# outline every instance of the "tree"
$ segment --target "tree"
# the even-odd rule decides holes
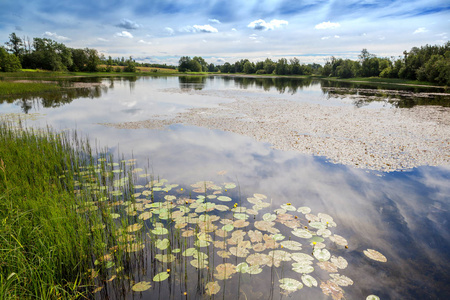
[[[285,75],[290,74],[290,68],[288,64],[287,59],[283,58],[279,59],[276,65],[275,70],[275,74],[280,75]]]
[[[135,61],[133,60],[131,56],[130,56],[128,60],[126,62],[126,66],[124,70],[124,72],[136,72],[136,70],[137,70]]]
[[[196,56],[191,60],[196,61],[200,64],[201,68],[200,72],[201,71],[206,72],[208,71],[208,64],[202,57],[198,57]],[[198,70],[197,72],[199,72]]]
[[[97,50],[95,49],[86,48],[84,50],[86,54],[87,60],[86,67],[86,71],[90,72],[94,72],[98,71],[98,66],[100,63],[100,59]]]
[[[190,67],[191,58],[188,56],[184,56],[179,59],[178,70],[180,72],[185,72],[190,71],[189,67]]]
[[[23,52],[24,52],[24,47],[23,49],[24,44],[21,38],[19,38],[14,32],[9,35],[9,41],[5,43],[7,46],[9,51],[15,55],[16,57],[20,57]]]
[[[247,74],[250,74],[255,73],[255,69],[254,65],[250,61],[246,61],[243,67],[243,72]]]
[[[9,54],[6,50],[5,48],[0,46],[0,71],[5,72],[14,72],[18,71],[22,68],[20,62],[19,58],[14,54]]]
[[[301,75],[303,75],[302,69],[301,68],[300,61],[296,58],[294,56],[294,58],[290,60],[291,70],[292,74]]]
[[[276,65],[276,63],[271,60],[268,57],[264,62],[264,70],[266,74],[272,74],[274,72]]]

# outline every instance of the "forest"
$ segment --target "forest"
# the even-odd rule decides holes
[[[323,66],[317,63],[309,64],[303,64],[296,57],[289,59],[281,58],[276,61],[268,58],[263,61],[252,62],[248,59],[242,59],[232,63],[226,62],[221,65],[215,65],[207,62],[200,56],[192,57],[186,56],[180,57],[178,66],[173,66],[162,64],[138,63],[132,57],[126,58],[118,58],[106,57],[95,49],[88,48],[80,49],[71,48],[48,38],[21,38],[12,32],[4,46],[0,46],[0,72],[14,72],[23,69],[38,69],[54,71],[89,72],[137,72],[139,67],[148,67],[172,69],[176,69],[180,72],[210,72],[256,74],[291,75],[313,75],[342,78],[371,77],[394,78],[423,81],[441,85],[450,85],[450,41],[443,45],[413,47],[409,52],[405,50],[401,56],[395,57],[378,57],[367,50],[363,49],[356,60],[332,57],[328,58]]]

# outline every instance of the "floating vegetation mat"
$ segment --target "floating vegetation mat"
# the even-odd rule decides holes
[[[259,299],[271,295],[276,298],[286,295],[291,295],[296,298],[324,293],[334,299],[345,299],[345,290],[354,283],[346,274],[348,241],[336,233],[337,224],[330,215],[323,213],[313,213],[309,207],[297,207],[290,203],[275,206],[266,195],[256,193],[245,199],[241,198],[237,185],[231,182],[216,183],[209,181],[201,181],[188,186],[173,184],[165,179],[154,179],[139,168],[134,168],[135,160],[127,160],[114,164],[102,159],[97,166],[78,173],[77,190],[89,189],[97,196],[97,200],[77,207],[80,212],[95,211],[106,220],[113,220],[114,229],[96,225],[91,234],[111,235],[111,242],[105,243],[103,252],[95,258],[94,267],[89,271],[95,285],[92,291],[99,298],[122,298],[126,295],[137,294],[137,297],[171,299],[193,299],[214,297],[226,299]],[[375,250],[369,248],[365,253],[367,257],[379,262],[386,262],[386,257]],[[132,182],[146,181],[141,185],[135,185],[132,192],[124,188]],[[128,172],[123,171],[125,166],[133,166]],[[107,181],[111,184],[103,185]]]

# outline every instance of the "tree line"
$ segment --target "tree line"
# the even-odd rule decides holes
[[[403,51],[403,57],[378,57],[370,53],[365,49],[362,50],[357,60],[346,59],[330,57],[323,66],[315,63],[311,64],[301,64],[298,58],[293,58],[289,60],[283,57],[275,61],[268,58],[264,61],[252,62],[247,59],[242,59],[232,64],[227,62],[222,65],[209,64],[201,57],[197,57],[191,58],[185,55],[179,59],[178,71],[183,72],[210,72],[233,73],[258,74],[291,75],[320,75],[328,77],[350,78],[359,77],[372,77],[395,78],[413,80],[426,81],[443,85],[450,85],[450,41],[442,46],[437,45],[433,46],[428,45],[420,47],[413,47],[409,52]]]
[[[31,39],[27,37],[21,38],[14,33],[9,34],[9,41],[5,43],[5,46],[0,46],[0,71],[7,72],[14,72],[22,69],[40,69],[54,71],[93,72],[105,71],[110,72],[114,71],[117,72],[136,72],[138,66],[175,69],[175,67],[162,64],[139,64],[131,57],[127,58],[112,58],[110,55],[107,59],[103,54],[99,54],[97,50],[91,48],[77,49],[68,47],[63,44],[47,38],[35,38]]]

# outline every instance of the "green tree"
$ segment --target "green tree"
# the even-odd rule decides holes
[[[275,71],[276,63],[271,60],[268,57],[264,62],[264,70],[266,74],[271,74]]]
[[[180,72],[186,72],[190,71],[190,66],[191,58],[188,56],[184,56],[179,59],[178,70]]]
[[[247,74],[250,74],[255,73],[255,68],[254,64],[249,61],[246,61],[243,67],[243,72]]]
[[[98,67],[100,63],[100,59],[98,53],[96,49],[85,48],[84,50],[87,58],[86,67],[86,71],[91,72],[96,72],[98,71]]]
[[[9,41],[5,43],[7,46],[9,51],[15,55],[16,57],[20,57],[24,52],[24,44],[21,38],[19,38],[14,32],[9,35]]]
[[[14,72],[19,71],[22,67],[19,59],[15,54],[11,54],[7,52],[5,48],[0,46],[0,71],[5,72]]]
[[[204,71],[202,72],[207,72],[208,70],[208,64],[202,57],[198,57],[196,56],[191,60],[196,61],[200,64],[201,68],[201,70],[199,71],[195,71],[197,72]]]
[[[124,72],[135,72],[137,71],[136,62],[132,59],[131,55],[128,60],[126,62],[126,68],[125,66]]]

